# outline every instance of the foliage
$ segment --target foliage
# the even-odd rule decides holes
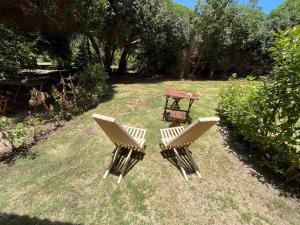
[[[251,1],[247,4],[242,4],[235,0],[197,0],[194,11],[170,0],[83,0],[61,1],[55,0],[46,3],[30,1],[21,8],[13,8],[21,19],[26,15],[30,18],[39,18],[35,24],[24,24],[19,21],[14,23],[6,18],[4,22],[21,28],[25,32],[17,32],[1,24],[1,36],[6,42],[0,50],[0,71],[7,73],[15,73],[19,68],[30,67],[34,60],[34,52],[45,53],[50,56],[55,65],[62,67],[71,66],[73,55],[73,60],[80,70],[84,69],[88,63],[101,64],[110,77],[115,74],[112,68],[114,62],[118,69],[117,74],[121,75],[127,72],[128,65],[135,68],[139,71],[172,75],[182,78],[196,78],[200,76],[205,76],[210,78],[219,77],[235,72],[240,75],[253,74],[257,76],[269,72],[271,65],[270,54],[267,50],[273,38],[273,31],[296,25],[300,22],[299,11],[300,3],[296,0],[288,0],[283,3],[268,16],[257,5],[256,1]],[[37,32],[32,35],[29,31]]]
[[[241,5],[231,0],[218,0],[206,1],[202,0],[197,2],[196,10],[197,16],[195,22],[196,43],[198,47],[196,58],[197,62],[193,71],[193,75],[197,70],[199,74],[208,69],[211,77],[215,71],[227,72],[236,72],[244,74],[253,72],[258,73],[266,65],[260,65],[267,60],[265,55],[267,40],[271,35],[267,28],[266,17],[260,8],[254,4],[248,5]]]
[[[0,74],[7,76],[10,75],[10,76],[14,75],[22,68],[30,68],[36,64],[35,57],[35,42],[31,40],[30,35],[24,35],[22,32],[14,30],[0,23],[0,38],[2,41],[0,47]]]
[[[41,130],[41,125],[43,125],[44,121],[41,119],[37,117],[35,117],[30,114],[26,119],[25,123],[27,127],[31,127],[32,129],[32,138],[34,142],[37,141],[37,138]]]
[[[100,99],[107,93],[108,89],[107,83],[106,82],[107,76],[102,65],[101,64],[91,65],[93,64],[88,64],[85,70],[80,74],[79,79],[79,85],[93,100],[93,102],[99,102]]]
[[[30,92],[31,99],[30,97],[29,104],[30,106],[35,108],[39,106],[43,106],[45,110],[49,113],[51,113],[51,105],[48,106],[47,101],[50,97],[50,95],[46,92],[39,91],[35,88],[33,88]]]
[[[268,152],[268,157],[264,159],[264,164],[273,170],[278,173],[286,173],[290,180],[294,179],[299,176],[300,156],[299,146],[300,134],[300,125],[299,127],[300,116],[300,25],[299,27],[278,34],[275,43],[271,50],[275,63],[271,75],[261,88],[254,90],[250,84],[245,87],[235,84],[232,86],[224,89],[221,93],[220,109],[228,122],[233,125],[233,129],[247,140],[257,145],[261,151]],[[291,173],[291,168],[295,169]]]
[[[27,131],[26,126],[22,123],[20,123],[14,124],[12,120],[4,116],[1,116],[0,119],[0,131],[1,139],[5,141],[8,141],[13,147],[17,146],[15,145],[22,146],[26,144],[27,136]]]
[[[146,15],[147,23],[141,36],[142,41],[141,46],[141,50],[138,55],[138,59],[141,67],[147,68],[149,70],[172,75],[177,73],[181,58],[181,53],[188,44],[192,27],[192,23],[191,22],[195,14],[189,9],[169,1],[162,1],[157,8],[152,8],[152,11],[143,10]]]
[[[278,31],[287,29],[289,27],[293,27],[299,24],[300,24],[300,16],[299,12],[300,8],[300,1],[296,0],[285,0],[280,6],[272,11],[268,17],[269,21],[269,25],[270,29],[271,29],[278,32]]]
[[[68,68],[70,67],[71,59],[72,54],[70,46],[71,39],[72,39],[70,35],[58,35],[53,37],[51,36],[43,35],[39,35],[39,37],[37,41],[36,46],[38,50],[38,53],[45,55],[51,60],[53,65],[58,68]]]
[[[56,121],[58,118],[63,119],[71,119],[73,116],[83,112],[97,105],[102,98],[107,94],[109,90],[108,86],[106,82],[107,76],[101,64],[88,64],[87,66],[79,75],[75,75],[67,77],[61,77],[60,83],[57,86],[53,85],[50,93],[46,92],[40,91],[34,88],[30,91],[31,95],[29,102],[30,106],[35,108],[41,106],[45,109],[49,116]],[[32,117],[29,122],[32,121],[34,125],[36,121],[35,122]]]

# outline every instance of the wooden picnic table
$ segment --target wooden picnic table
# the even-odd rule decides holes
[[[172,117],[173,114],[176,118],[174,119],[178,119],[179,117],[186,120],[190,118],[189,113],[190,113],[190,109],[192,105],[195,100],[199,100],[198,96],[193,92],[181,90],[167,89],[165,92],[166,100],[163,115],[163,120],[166,120],[169,113],[170,113]],[[186,109],[181,109],[179,103],[182,99],[185,99],[189,100],[188,108]],[[170,107],[169,105],[169,99],[171,98],[173,99],[173,103],[172,101]],[[173,111],[179,111],[184,113],[175,113],[171,114],[172,112]]]

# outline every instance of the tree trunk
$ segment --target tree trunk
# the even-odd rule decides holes
[[[88,37],[86,37],[87,47],[87,49],[89,60],[92,60],[93,59],[90,47],[90,41]]]
[[[102,63],[101,55],[99,46],[98,45],[96,42],[95,38],[90,35],[87,35],[89,39],[90,40],[93,47],[97,56],[97,58],[100,64],[101,63]]]
[[[113,71],[112,70],[111,66],[113,61],[114,55],[116,49],[114,45],[110,40],[108,43],[107,42],[104,49],[105,55],[104,64],[106,72],[111,76]]]
[[[120,58],[118,70],[118,74],[122,74],[126,73],[127,67],[128,54],[128,50],[127,46],[125,46]]]
[[[191,76],[194,77],[195,73],[198,68],[201,61],[201,57],[202,55],[200,52],[198,55],[198,58],[193,70]]]

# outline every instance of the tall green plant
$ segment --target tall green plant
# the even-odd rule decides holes
[[[27,140],[27,136],[28,132],[24,124],[22,123],[20,123],[14,124],[11,119],[8,118],[4,116],[0,116],[0,141],[1,141],[5,140],[9,142],[13,148],[17,146],[15,145],[21,146],[25,145]]]
[[[267,153],[268,157],[265,158],[263,164],[279,173],[285,173],[290,180],[300,176],[300,103],[300,26],[280,33],[276,35],[277,38],[271,50],[274,61],[274,66],[272,72],[261,88],[254,91],[249,87],[243,88],[239,85],[237,86],[233,85],[223,90],[221,94],[220,108],[227,121],[231,124],[236,133],[239,133],[249,141],[256,144],[261,151]]]

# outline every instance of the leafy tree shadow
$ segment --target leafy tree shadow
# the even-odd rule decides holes
[[[0,213],[0,224],[7,225],[49,225],[80,225],[78,224],[77,224],[66,222],[52,221],[48,219],[42,219],[34,217],[30,217],[26,215],[9,214],[5,213]]]
[[[224,146],[228,147],[228,151],[240,160],[245,164],[249,166],[253,169],[250,173],[253,176],[257,178],[257,180],[268,187],[272,186],[272,187],[280,191],[280,196],[295,198],[300,198],[300,187],[297,181],[292,182],[288,182],[280,175],[275,173],[266,167],[261,164],[263,155],[249,143],[245,141],[240,137],[236,137],[230,129],[230,127],[221,119],[219,125],[219,129],[224,138]],[[221,114],[219,118],[222,118]]]
[[[28,146],[23,146],[15,148],[14,147],[11,151],[1,154],[0,155],[0,164],[5,164],[10,165],[10,166],[14,164],[17,159],[21,157],[26,158],[32,159],[32,160],[36,159],[37,156],[35,152],[33,152],[29,151],[31,144],[30,146],[26,145]]]

